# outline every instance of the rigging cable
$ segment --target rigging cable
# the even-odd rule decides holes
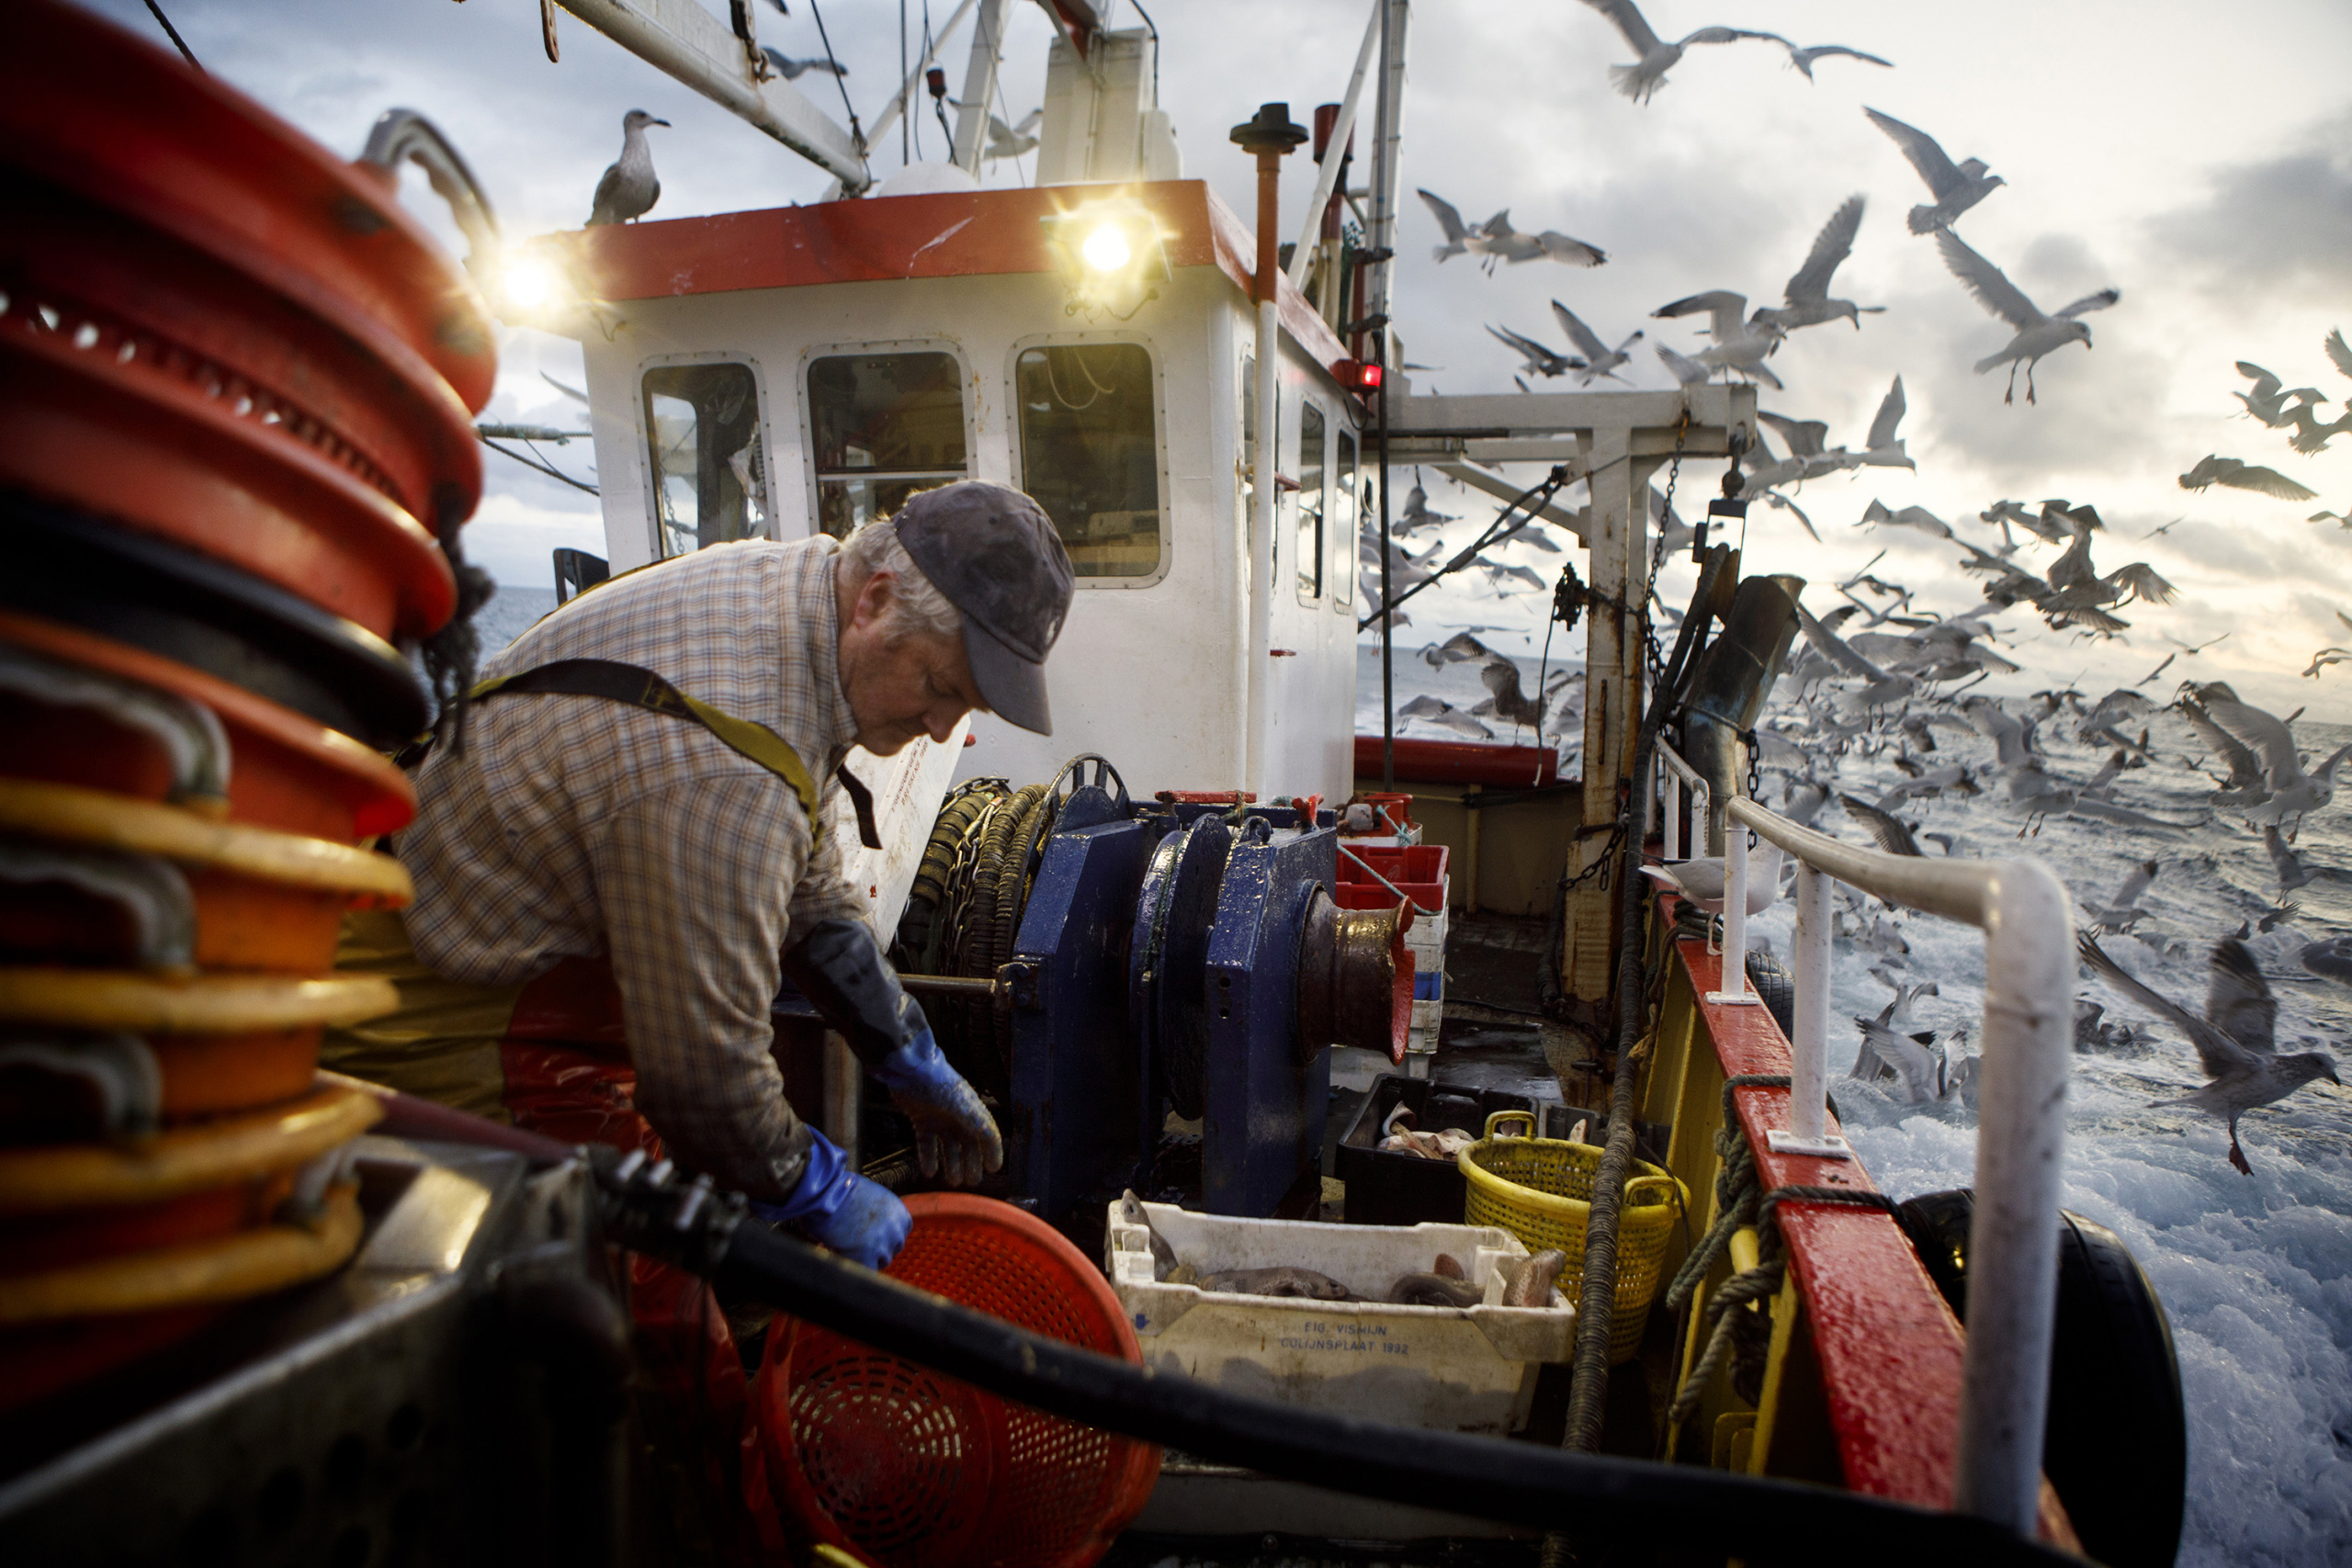
[[[860,162],[871,184],[872,173],[869,161],[864,152],[865,139],[859,121],[846,90],[845,74],[831,44],[818,0],[808,0],[847,116],[854,143],[860,149]]]
[[[145,0],[146,6],[170,40],[189,65],[204,74],[204,69],[164,11],[158,0]]]
[[[593,496],[601,496],[599,488],[573,479],[537,456],[537,447],[532,447],[533,457],[515,451],[487,436],[478,436],[483,445],[503,455]]]

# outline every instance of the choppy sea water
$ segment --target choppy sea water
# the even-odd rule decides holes
[[[503,649],[557,606],[554,590],[501,584],[492,599],[477,614],[476,624],[484,657]]]
[[[2240,1120],[2241,1140],[2255,1173],[2245,1177],[2228,1164],[2223,1123],[2187,1109],[2151,1107],[2203,1084],[2188,1041],[2088,977],[2077,988],[2144,1038],[2131,1049],[2075,1055],[2064,1203],[2124,1238],[2164,1301],[2175,1337],[2188,1415],[2189,1484],[2181,1563],[2310,1565],[2352,1562],[2352,1092],[2320,1081]],[[2276,906],[2276,877],[2258,832],[2225,817],[2175,832],[2101,820],[2051,818],[2024,839],[1991,785],[1979,796],[1912,801],[1895,809],[1921,831],[1953,834],[1956,855],[2043,857],[2082,900],[2105,904],[2138,862],[2162,863],[2133,933],[2102,938],[2108,952],[2147,984],[2201,1014],[2212,943]],[[1849,1077],[1833,1080],[1847,1131],[1879,1186],[1899,1199],[1971,1183],[1976,1118],[1960,1100],[1917,1107]],[[2277,995],[2281,1050],[2329,1049],[2352,1069],[2352,987],[2308,974],[2297,960],[2306,944],[2352,931],[2352,887],[2312,885],[2291,895],[2299,912],[2247,942]],[[1928,917],[1905,917],[1900,979],[1936,981],[1940,994],[1917,1003],[1909,1028],[1978,1032],[1984,976],[1982,933]],[[2201,745],[2176,716],[2148,719],[2155,763],[2120,775],[2117,804],[2177,822],[2208,818]],[[1869,972],[1885,958],[1842,942],[1833,961],[1832,1072],[1849,1066],[1860,1036],[1850,1018],[1877,1013],[1893,993]],[[1903,778],[1893,748],[1815,759],[1822,780],[1873,803]],[[2335,800],[2302,823],[2295,848],[2312,863],[2352,868],[2352,780]],[[1435,670],[1398,649],[1395,700],[1427,692],[1465,707],[1485,694],[1469,663]],[[2052,776],[2083,782],[2099,769],[2107,749],[2079,744],[2063,714],[2040,726]],[[1977,735],[1937,728],[1931,765],[1989,766],[1993,747]],[[1378,649],[1360,655],[1358,730],[1379,732]],[[1787,954],[1794,913],[1786,899],[1751,922],[1750,932]],[[2314,760],[2352,737],[2346,728],[2299,721],[2297,740]],[[1814,825],[1847,840],[1870,843],[1867,832],[1833,803]],[[1399,735],[1461,739],[1453,731],[1411,721]],[[1783,692],[1764,725],[1793,722]],[[1781,804],[1781,778],[1768,773],[1762,798]],[[1534,687],[1535,660],[1521,657],[1526,687]]]

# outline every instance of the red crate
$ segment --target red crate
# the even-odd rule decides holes
[[[1338,884],[1334,890],[1335,902],[1344,908],[1392,908],[1397,896],[1373,875],[1374,871],[1422,908],[1442,911],[1446,906],[1448,847],[1442,845],[1423,845],[1403,847],[1343,845],[1338,862]]]

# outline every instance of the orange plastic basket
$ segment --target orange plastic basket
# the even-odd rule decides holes
[[[1157,1481],[1161,1450],[1006,1402],[961,1382],[794,1319],[776,1320],[754,1400],[774,1486],[805,1534],[879,1568],[947,1568],[951,1564],[989,1564],[995,1568],[1081,1568],[1097,1561],[1142,1507]],[[1099,1270],[1063,1236],[1021,1209],[967,1194],[920,1194],[907,1200],[915,1222],[908,1243],[888,1271],[892,1277],[1031,1330],[1140,1365],[1142,1353],[1115,1296]]]

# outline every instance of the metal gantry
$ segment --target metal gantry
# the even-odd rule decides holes
[[[1571,881],[1559,979],[1569,998],[1607,998],[1611,993],[1621,891],[1612,879],[1581,874],[1611,849],[1608,829],[1621,817],[1620,782],[1631,770],[1646,689],[1645,611],[1651,592],[1648,487],[1658,468],[1676,458],[1721,458],[1754,440],[1756,397],[1752,387],[1704,386],[1676,389],[1396,398],[1391,406],[1390,462],[1470,466],[1513,462],[1564,463],[1587,482],[1590,499],[1579,516],[1589,552],[1582,825],[1566,871]]]

